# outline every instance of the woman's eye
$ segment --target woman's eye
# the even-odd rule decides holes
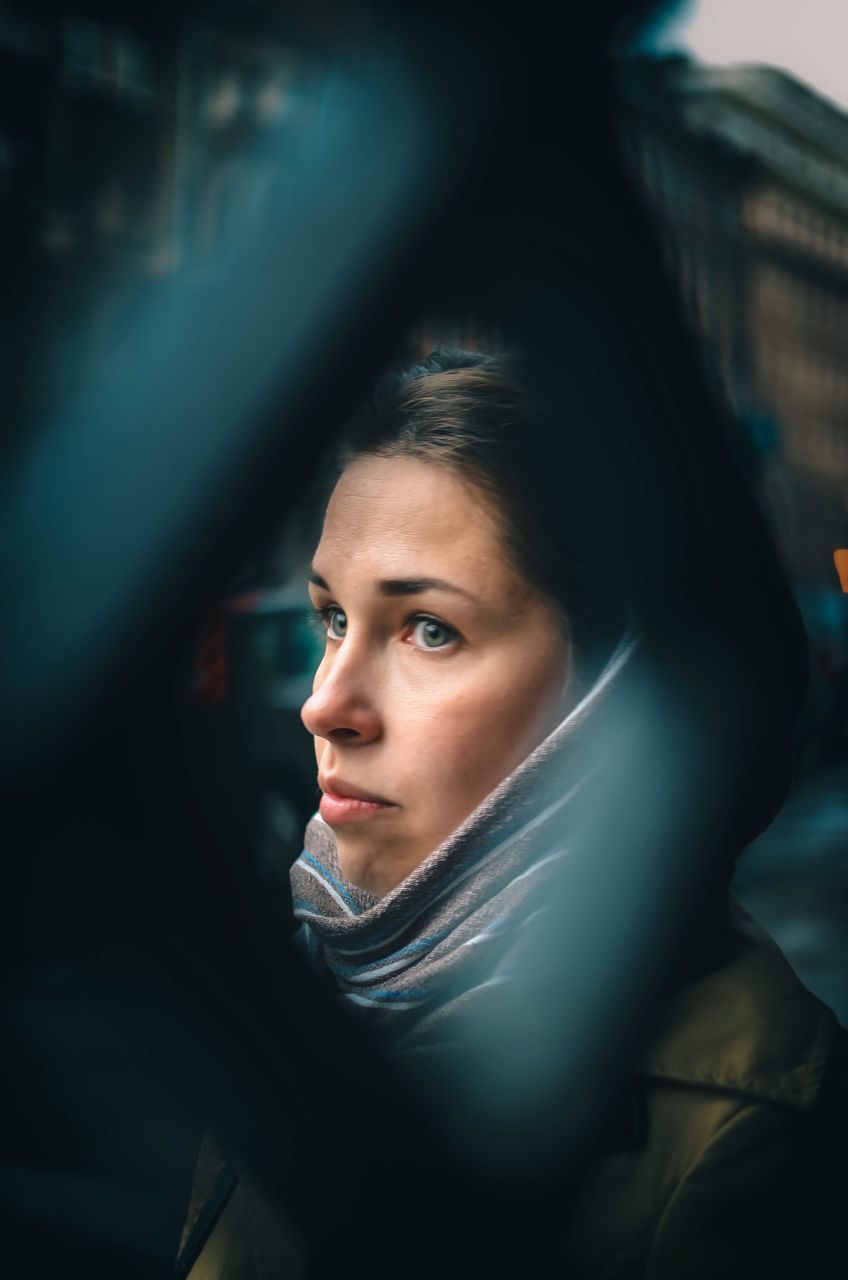
[[[324,615],[327,623],[327,636],[334,639],[343,639],[346,634],[347,626],[347,618],[345,613],[340,609],[336,607],[331,607],[326,610]]]
[[[451,627],[434,619],[422,618],[417,621],[412,634],[415,642],[420,648],[431,649],[437,649],[445,647],[457,638],[457,632]]]

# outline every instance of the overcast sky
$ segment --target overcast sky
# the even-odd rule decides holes
[[[709,63],[760,62],[783,67],[848,109],[848,0],[685,0],[670,23],[655,36],[660,49],[682,49]]]

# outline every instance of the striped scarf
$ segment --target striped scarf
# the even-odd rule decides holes
[[[333,832],[316,814],[307,825],[304,850],[290,870],[294,912],[301,925],[297,940],[321,974],[329,975],[344,1001],[379,1026],[381,1036],[405,1048],[451,1042],[460,1022],[466,1031],[488,992],[507,980],[529,926],[545,911],[552,877],[578,841],[580,806],[576,803],[591,771],[581,747],[598,704],[609,697],[631,658],[637,643],[626,634],[587,695],[513,773],[488,795],[467,819],[399,885],[379,899],[349,883],[340,869]]]

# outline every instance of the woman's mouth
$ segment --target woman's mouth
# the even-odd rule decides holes
[[[319,777],[319,785],[323,793],[319,807],[319,811],[323,820],[331,826],[343,823],[371,818],[396,808],[395,804],[355,786],[338,779]]]

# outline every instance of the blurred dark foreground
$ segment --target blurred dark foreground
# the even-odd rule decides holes
[[[308,1275],[352,1270],[467,1273],[538,1266],[551,1249],[585,1147],[658,995],[722,853],[758,834],[791,783],[787,727],[802,706],[804,636],[736,470],[654,228],[621,162],[609,46],[631,8],[614,2],[573,14],[568,48],[553,39],[545,11],[500,9],[234,5],[1,5],[4,293],[3,643],[0,743],[7,821],[3,1238],[16,1275],[170,1275],[200,1137],[211,1123],[281,1205]],[[609,433],[550,436],[552,476],[593,476],[572,498],[612,584],[625,568],[682,718],[707,724],[706,777],[669,782],[689,804],[686,874],[667,861],[676,922],[667,937],[641,938],[631,961],[644,989],[624,1016],[613,975],[604,976],[608,1039],[594,1077],[562,1063],[561,1162],[516,1186],[462,1157],[415,1097],[311,988],[287,947],[285,863],[312,800],[310,772],[295,716],[309,661],[295,597],[276,591],[302,563],[304,534],[280,532],[280,513],[300,511],[339,424],[380,371],[422,340],[422,314],[518,339],[537,350],[540,386],[554,400],[566,375],[577,423],[597,408]],[[845,921],[842,725],[819,756],[828,765],[739,863],[738,890],[782,942],[804,978],[846,1019],[844,969],[834,961]],[[739,707],[739,672],[710,667],[709,639],[721,655],[735,646],[753,692]],[[693,671],[718,670],[712,700],[687,677],[691,638]],[[580,973],[593,959],[564,943],[563,971]]]

